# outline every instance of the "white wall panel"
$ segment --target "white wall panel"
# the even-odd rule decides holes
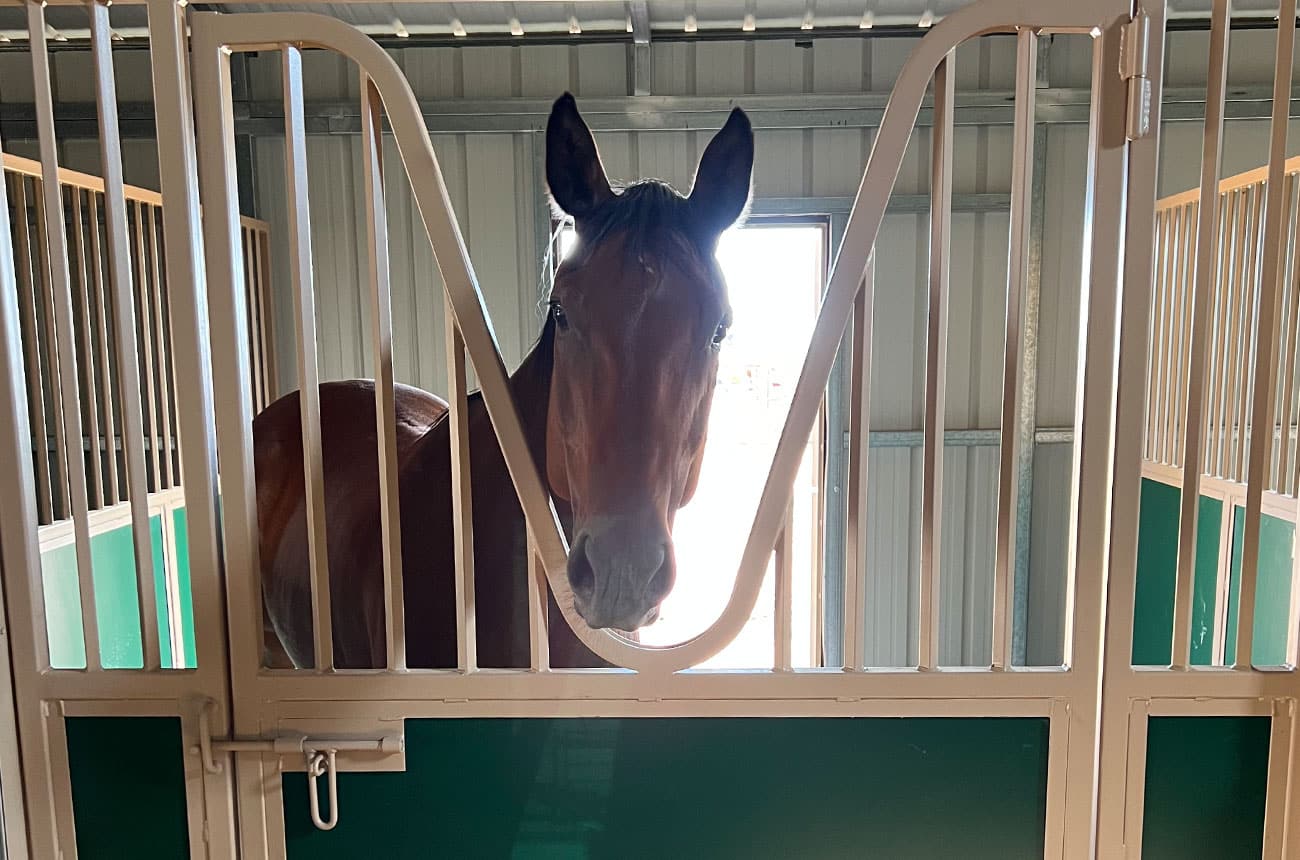
[[[790,94],[804,92],[807,88],[805,74],[805,59],[808,52],[789,41],[760,41],[753,44],[753,60],[755,92],[778,94]]]
[[[694,53],[695,67],[695,95],[735,95],[745,92],[745,69],[746,51],[744,42],[713,42],[705,46],[696,46]]]

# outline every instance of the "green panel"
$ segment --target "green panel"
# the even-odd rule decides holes
[[[1261,857],[1270,725],[1267,717],[1237,718],[1152,718],[1149,723],[1146,788],[1142,848],[1142,860],[1217,860],[1221,858],[1256,858]]]
[[[150,517],[151,552],[154,564],[154,592],[159,638],[161,666],[165,668],[176,668],[173,662],[168,605],[166,571],[166,553],[164,543],[163,520],[161,515]]]
[[[189,562],[187,521],[184,508],[176,508],[173,513],[173,521],[175,532],[176,556],[174,563],[178,584],[180,607],[180,618],[182,637],[184,668],[193,668],[197,666],[192,594],[191,573]]]
[[[95,535],[90,542],[102,665],[106,668],[142,668],[143,662],[133,542],[130,525]]]
[[[82,629],[82,616],[78,583],[75,547],[69,544],[43,553],[41,559],[46,624],[51,666],[55,668],[83,669],[87,666]]]
[[[183,751],[180,722],[177,718],[93,718],[67,718],[67,737],[78,857],[82,860],[178,860],[189,857]]]
[[[284,774],[284,790],[288,856],[302,860],[373,857],[558,858],[851,858],[1010,860],[1043,856],[1048,721],[1040,719],[483,719],[406,721],[406,773],[340,775],[340,818],[335,831],[319,832],[310,824],[304,775]]]
[[[1290,601],[1290,583],[1294,562],[1295,524],[1265,514],[1261,516],[1260,547],[1256,587],[1256,614],[1252,645],[1253,663],[1258,666],[1278,666],[1286,663],[1287,630]],[[1245,510],[1238,505],[1234,510],[1233,532],[1225,660],[1229,665],[1235,661],[1239,610],[1239,594],[1244,532]]]
[[[1136,665],[1168,665],[1171,661],[1174,601],[1177,573],[1178,538],[1181,494],[1179,489],[1155,480],[1143,478],[1141,493],[1132,662]],[[1219,545],[1224,505],[1220,500],[1201,496],[1198,516],[1197,547],[1192,625],[1192,663],[1207,666],[1212,662]]]
[[[105,668],[142,668],[143,652],[139,627],[139,612],[132,529],[127,525],[91,536],[91,556],[101,660]],[[43,553],[42,559],[52,666],[56,668],[85,668],[75,546],[69,544]],[[161,662],[164,667],[173,667],[167,609],[166,559],[161,515],[149,519]]]

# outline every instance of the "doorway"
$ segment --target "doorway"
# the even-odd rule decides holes
[[[726,231],[719,240],[717,257],[726,280],[734,321],[720,354],[719,373],[700,481],[694,499],[679,512],[673,529],[679,575],[673,591],[664,602],[658,622],[640,631],[640,642],[649,645],[672,645],[702,632],[718,617],[731,594],[737,570],[813,329],[826,275],[827,231],[824,221],[755,220]],[[792,555],[792,662],[795,667],[816,666],[820,628],[818,599],[821,505],[820,433],[813,432],[794,487],[790,542]],[[774,660],[774,567],[770,562],[758,602],[742,632],[727,647],[697,668],[771,668]],[[576,239],[569,227],[558,237],[561,259]]]

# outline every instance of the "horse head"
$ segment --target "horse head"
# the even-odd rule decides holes
[[[654,621],[677,576],[671,530],[676,512],[689,501],[698,484],[721,347],[731,319],[726,287],[714,254],[719,236],[741,216],[749,200],[754,152],[752,128],[744,112],[736,108],[705,150],[688,197],[657,180],[644,180],[616,191],[607,178],[592,135],[568,93],[555,103],[546,128],[546,175],[553,203],[574,219],[577,242],[556,273],[547,323],[553,337],[553,364],[546,433],[546,469],[551,491],[571,504],[574,534],[567,571],[577,610],[591,627],[631,631]]]

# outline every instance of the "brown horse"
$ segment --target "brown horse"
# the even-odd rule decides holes
[[[663,182],[647,180],[615,192],[606,176],[591,134],[568,93],[555,103],[546,129],[546,176],[554,203],[575,220],[578,243],[559,268],[541,338],[509,381],[533,456],[546,477],[572,544],[567,573],[578,611],[591,626],[631,631],[653,621],[676,576],[671,530],[676,511],[691,498],[699,476],[720,347],[729,323],[729,304],[714,254],[718,236],[741,215],[749,199],[754,137],[747,117],[737,108],[703,153],[691,194],[684,198]],[[373,382],[352,380],[320,386],[328,557],[330,570],[335,664],[341,668],[372,668],[384,665],[383,580]],[[408,665],[422,669],[456,666],[452,500],[447,407],[438,397],[400,385],[395,394]],[[312,665],[311,605],[298,396],[296,391],[271,405],[253,421],[264,604],[269,625],[295,666]],[[479,666],[529,666],[525,522],[481,396],[471,395],[468,408]],[[557,668],[601,665],[551,608],[550,659]]]

